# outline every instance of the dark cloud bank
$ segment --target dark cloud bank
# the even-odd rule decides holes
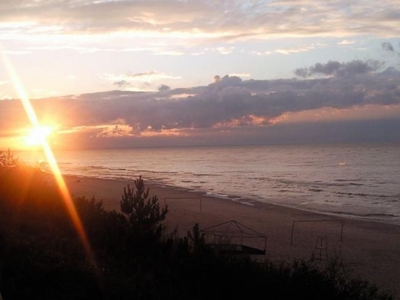
[[[376,61],[356,61],[345,63],[331,61],[325,64],[317,64],[308,68],[295,70],[295,74],[301,78],[274,80],[243,80],[237,77],[216,77],[215,82],[206,86],[182,89],[160,88],[158,92],[147,93],[118,91],[70,96],[59,98],[33,100],[41,119],[50,116],[56,120],[63,120],[62,126],[66,129],[75,128],[76,132],[63,135],[64,145],[74,135],[74,147],[112,147],[194,145],[239,144],[265,144],[358,142],[400,142],[400,116],[388,118],[371,118],[363,120],[290,123],[286,122],[275,124],[276,119],[287,113],[308,111],[323,108],[344,109],[369,105],[388,106],[400,104],[400,72],[394,68],[383,69],[383,64]],[[8,128],[17,115],[24,115],[17,100],[0,102],[0,121],[2,128]],[[326,77],[315,78],[315,74]],[[161,133],[169,133],[169,135],[158,135]],[[105,125],[109,126],[107,131]]]

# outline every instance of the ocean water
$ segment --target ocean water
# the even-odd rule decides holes
[[[287,145],[281,146],[212,147],[192,148],[123,149],[101,150],[61,151],[55,153],[63,174],[68,174],[113,179],[135,179],[140,175],[146,180],[164,185],[174,186],[187,189],[252,205],[257,201],[270,203],[343,216],[362,218],[400,224],[400,145]],[[32,164],[44,159],[43,153],[38,152],[22,152],[17,154],[22,161]]]

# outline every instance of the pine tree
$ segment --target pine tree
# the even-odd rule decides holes
[[[159,237],[161,235],[162,227],[160,224],[165,218],[169,208],[167,207],[161,209],[158,202],[158,197],[156,196],[149,198],[149,188],[146,189],[143,179],[141,177],[134,181],[135,188],[131,188],[128,184],[124,189],[124,192],[120,203],[121,211],[126,215],[133,229],[140,234],[153,234]]]

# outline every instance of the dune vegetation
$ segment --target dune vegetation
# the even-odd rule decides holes
[[[315,261],[298,261],[275,264],[270,262],[258,263],[247,257],[226,256],[216,253],[211,246],[206,244],[197,224],[193,224],[193,230],[182,237],[178,237],[162,224],[169,210],[160,207],[156,196],[150,197],[142,178],[135,179],[135,186],[121,189],[121,195],[114,196],[121,201],[121,211],[110,211],[103,208],[102,201],[83,197],[74,199],[74,204],[82,222],[90,247],[90,252],[85,248],[56,185],[48,174],[44,173],[38,168],[24,166],[9,152],[1,152],[0,158],[0,291],[3,299],[206,299],[221,297],[225,299],[242,297],[246,299],[262,296],[273,299],[393,299],[392,295],[382,291],[367,282],[352,278],[339,259],[333,259],[323,267]]]

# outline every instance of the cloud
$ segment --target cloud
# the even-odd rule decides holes
[[[169,91],[171,88],[167,85],[163,84],[158,87],[158,91],[161,92]]]
[[[316,48],[316,46],[314,45],[307,45],[303,46],[297,47],[296,48],[278,49],[274,51],[277,53],[283,54],[287,55],[295,53],[307,52],[312,50]]]
[[[182,77],[155,71],[149,71],[145,72],[137,73],[115,74],[106,73],[101,76],[111,83],[121,89],[126,89],[140,91],[153,91],[157,90],[157,83],[163,80],[174,80],[179,79]]]
[[[221,80],[221,77],[219,75],[215,75],[213,79],[214,79],[214,82],[217,82]]]
[[[224,55],[231,54],[234,50],[236,48],[232,47],[218,47],[217,46],[216,51],[219,53]]]
[[[199,88],[196,93],[192,91],[193,96],[182,98],[177,102],[164,98],[156,98],[154,94],[145,96],[140,100],[136,98],[133,105],[133,99],[129,102],[135,107],[134,119],[127,119],[128,123],[134,121],[139,130],[146,130],[150,127],[154,130],[181,128],[212,128],[220,124],[243,126],[267,125],[273,123],[287,112],[297,112],[330,107],[340,109],[373,104],[380,105],[395,105],[400,104],[399,86],[395,83],[399,78],[398,71],[391,74],[383,72],[375,75],[364,72],[353,72],[348,74],[361,74],[357,77],[343,77],[302,81],[292,80],[260,81],[250,80],[244,81],[238,77],[232,76],[225,76],[207,86]],[[127,105],[127,99],[120,104]],[[130,109],[119,108],[125,111]],[[173,93],[174,89],[168,92]]]
[[[387,42],[383,42],[385,43],[382,43],[382,48],[387,51],[392,52],[394,52],[394,49],[391,43]]]
[[[381,61],[373,60],[362,61],[360,60],[355,60],[345,63],[341,63],[337,61],[330,61],[326,64],[318,63],[308,68],[301,68],[294,70],[295,75],[304,78],[309,77],[314,75],[335,76],[351,76],[361,74],[365,74],[370,72],[374,72],[383,67],[385,63]]]
[[[388,52],[392,55],[396,55],[395,56],[397,60],[398,65],[400,65],[400,61],[397,59],[400,58],[400,50],[396,50],[394,46],[389,42],[385,42],[383,43],[382,44],[382,49]]]
[[[338,45],[340,45],[345,46],[354,44],[356,42],[353,40],[343,40],[339,42]]]
[[[288,55],[300,53],[304,52],[308,52],[313,50],[322,48],[326,46],[326,44],[322,43],[310,43],[312,44],[307,44],[289,48],[280,48],[273,50],[263,51],[251,51],[252,54],[257,55],[264,55],[268,56],[275,53],[280,54]]]
[[[173,37],[180,36],[191,40],[201,38],[213,39],[217,37],[225,40],[273,37],[336,36],[341,37],[362,35],[399,36],[398,20],[400,15],[399,8],[390,0],[379,1],[379,10],[376,2],[359,0],[349,3],[345,1],[325,1],[316,5],[312,0],[296,1],[249,1],[245,3],[239,0],[226,1],[210,1],[206,0],[192,1],[170,0],[136,1],[91,1],[85,0],[31,1],[23,1],[3,0],[0,5],[0,33],[6,33],[9,38],[21,36],[67,34],[71,36],[94,34],[126,33],[130,36],[140,37],[144,35]]]
[[[227,75],[230,77],[241,77],[239,78],[247,77],[251,77],[251,74],[249,73],[231,73]]]
[[[119,79],[122,80],[130,80],[143,81],[145,82],[158,80],[163,79],[179,79],[182,77],[168,74],[162,72],[154,71],[147,71],[145,72],[140,73],[136,73],[118,74],[120,75],[112,74],[104,74],[105,77],[111,80]]]
[[[267,80],[244,80],[236,76],[215,76],[214,82],[208,85],[190,88],[171,89],[164,88],[160,91],[145,92],[116,91],[34,100],[32,101],[40,120],[45,123],[49,119],[56,121],[65,134],[63,139],[74,136],[79,137],[80,142],[90,144],[88,139],[97,140],[93,145],[104,145],[116,140],[123,140],[127,143],[132,139],[164,137],[187,137],[195,135],[205,143],[210,140],[208,135],[218,135],[222,138],[229,132],[240,132],[262,136],[262,131],[280,124],[289,124],[290,116],[296,113],[318,111],[324,109],[347,110],[347,116],[351,116],[351,109],[361,107],[400,107],[400,72],[394,68],[389,68],[383,72],[371,71],[376,70],[375,63],[355,61],[346,63],[330,62],[323,64],[317,64],[305,69],[308,72],[336,76],[303,80],[293,79]],[[29,123],[18,100],[0,101],[0,129],[10,132],[17,129],[29,127]],[[121,78],[139,78],[155,75],[159,72],[144,72],[130,74]],[[389,118],[400,119],[400,113],[396,114],[391,113]],[[312,113],[307,116],[312,122]],[[75,129],[67,134],[70,128]],[[106,138],[108,142],[100,142]],[[392,109],[388,111],[400,111]]]
[[[123,124],[117,124],[113,125],[108,125],[100,126],[97,128],[101,128],[102,132],[97,133],[96,137],[104,137],[108,138],[117,137],[131,136],[133,135],[132,130],[133,132],[133,128],[131,126]]]

